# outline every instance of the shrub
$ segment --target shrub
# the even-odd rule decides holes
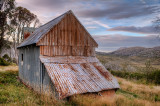
[[[160,84],[160,70],[156,70],[151,72],[150,72],[148,76],[146,76],[147,78],[145,79],[149,82],[152,82],[156,84]]]
[[[0,58],[0,65],[7,66],[11,64],[4,59],[5,58]]]
[[[12,62],[12,59],[7,55],[9,54],[5,54],[2,58],[3,58],[8,62]]]
[[[160,84],[160,70],[153,70],[149,72],[145,73],[135,72],[119,71],[115,71],[111,70],[111,73],[116,76],[123,78],[129,79],[133,80],[131,79],[140,80],[145,80],[147,84],[148,83]]]
[[[12,62],[17,64],[17,62],[16,58],[13,58]]]

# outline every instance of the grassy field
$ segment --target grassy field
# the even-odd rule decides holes
[[[146,85],[138,83],[133,82],[125,79],[119,78],[117,77],[118,80],[121,87],[121,89],[117,91],[115,96],[111,98],[105,96],[101,96],[94,94],[89,94],[72,96],[69,100],[57,100],[53,97],[48,97],[41,95],[38,94],[31,90],[27,88],[17,80],[18,73],[19,72],[11,69],[16,69],[17,66],[1,66],[0,77],[0,105],[12,105],[10,106],[19,105],[27,105],[25,106],[32,105],[43,105],[47,106],[54,105],[69,105],[73,106],[76,105],[82,105],[86,106],[91,105],[95,106],[99,105],[114,106],[160,106],[160,86],[150,85]]]
[[[102,63],[104,65],[109,68],[113,69],[114,70],[121,70],[125,69],[129,71],[143,71],[146,66],[146,63],[150,62],[150,65],[154,68],[160,69],[160,58],[154,58],[140,57],[134,56],[126,57],[122,56],[124,57],[109,55],[97,55],[97,57]]]

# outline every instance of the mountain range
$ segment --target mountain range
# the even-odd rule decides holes
[[[155,58],[153,57],[159,58],[160,56],[160,46],[156,46],[158,47],[149,48],[141,47],[126,47],[120,48],[117,50],[109,53],[101,52],[95,52],[98,54],[103,55],[107,55],[122,56],[135,56],[144,57]]]

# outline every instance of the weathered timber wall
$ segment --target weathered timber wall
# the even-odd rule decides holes
[[[40,49],[40,54],[44,55],[53,56],[63,56],[61,55],[70,56],[95,56],[95,47],[99,46],[97,44],[91,36],[80,23],[76,18],[75,16],[71,14],[67,14],[61,21],[61,22],[54,27],[43,37],[42,38],[37,44],[37,45],[41,46]]]
[[[96,48],[92,47],[87,46],[89,47],[81,46],[40,46],[40,54],[46,56],[95,56],[95,49]]]

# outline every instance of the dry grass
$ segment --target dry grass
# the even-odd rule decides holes
[[[140,71],[140,68],[144,68],[145,67],[145,63],[150,60],[151,62],[152,67],[155,68],[160,69],[160,60],[159,58],[155,58],[139,57],[135,56],[125,57],[116,56],[106,55],[99,55],[95,56],[101,61],[101,63],[105,65],[105,64],[109,65],[109,64],[111,65],[118,66],[122,68],[123,68],[123,64],[126,64],[126,62],[128,67],[129,65],[137,69],[136,70],[136,71]],[[106,68],[110,68],[111,67],[106,66]],[[126,70],[129,71],[133,71],[131,70]],[[113,67],[113,69],[111,68],[113,70],[115,69]]]
[[[148,85],[141,84],[126,80],[127,79],[117,78],[120,84],[121,88],[121,89],[116,92],[116,95],[109,97],[102,94],[102,96],[101,96],[97,94],[91,94],[77,95],[73,96],[68,100],[58,100],[53,97],[49,97],[42,95],[37,94],[33,91],[28,89],[15,78],[18,74],[19,73],[14,70],[13,73],[15,74],[9,74],[5,75],[4,80],[2,74],[3,72],[3,74],[9,71],[7,71],[0,72],[0,105],[6,105],[15,106],[19,105],[30,106],[35,106],[39,105],[46,106],[56,106],[54,105],[61,106],[66,105],[70,106],[74,105],[83,106],[160,106],[160,86]],[[3,67],[3,69],[7,70],[12,69],[12,71],[14,69],[18,66],[6,66],[8,67]],[[155,98],[159,98],[156,102]]]
[[[121,88],[122,89],[133,91],[139,91],[150,92],[158,94],[160,94],[160,86],[149,85],[139,84],[138,82],[138,84],[125,79],[116,77],[119,82],[120,82]]]
[[[69,102],[74,105],[92,106],[105,106],[103,105],[110,106],[160,106],[160,101],[155,102],[155,95],[158,95],[160,98],[160,86],[155,86],[139,84],[134,83],[134,82],[129,81],[125,80],[127,79],[117,78],[120,83],[121,88],[122,89],[117,91],[116,95],[115,95],[112,97],[102,96],[91,94],[81,95],[73,96]]]
[[[130,98],[125,96],[121,94],[117,94],[113,97],[112,98],[105,96],[104,97],[102,96],[103,97],[98,96],[94,96],[91,94],[87,94],[89,95],[80,95],[74,96],[70,99],[69,103],[72,105],[88,106],[160,106],[160,103],[158,102],[153,102],[141,99],[134,98]]]
[[[11,66],[0,66],[0,72],[4,71],[2,72],[7,71],[13,70],[11,71],[17,71],[18,70],[18,66],[14,65],[9,65]]]
[[[121,89],[126,91],[131,92],[138,95],[139,97],[139,98],[151,101],[155,101],[156,97],[156,96],[160,97],[160,86],[149,85],[139,84],[129,81],[125,80],[127,79],[117,78],[120,84],[121,88]]]

